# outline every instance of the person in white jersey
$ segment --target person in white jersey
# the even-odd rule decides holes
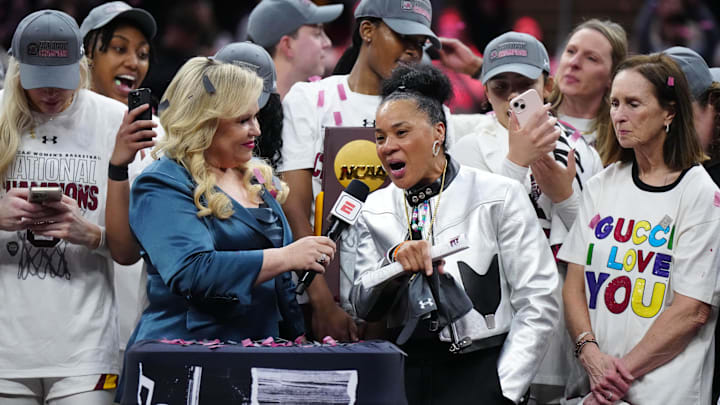
[[[714,330],[720,301],[720,287],[718,277],[720,238],[720,191],[700,164],[705,157],[694,126],[689,86],[681,70],[666,54],[632,56],[620,64],[612,82],[610,99],[612,120],[617,142],[609,154],[613,163],[588,182],[576,220],[557,257],[569,262],[563,294],[568,331],[576,343],[574,352],[585,370],[590,383],[569,385],[568,397],[584,397],[584,404],[710,404],[712,379]],[[570,383],[579,379],[570,377]]]
[[[109,161],[126,106],[87,89],[90,79],[87,63],[83,56],[82,36],[74,18],[56,10],[42,10],[24,17],[13,35],[9,69],[5,89],[1,92],[0,133],[0,176],[3,182],[0,201],[0,242],[4,247],[0,255],[0,325],[0,403],[11,405],[84,405],[111,404],[119,370],[117,325],[110,258],[106,248],[104,224]],[[61,187],[61,200],[36,203],[27,202],[30,187]]]
[[[93,8],[83,21],[80,28],[91,71],[91,90],[127,105],[129,92],[140,87],[150,68],[151,42],[157,32],[156,23],[151,14],[142,9],[134,8],[122,1],[112,1]],[[108,182],[108,204],[106,211],[109,244],[115,260],[114,282],[118,311],[119,346],[122,354],[145,304],[145,277],[139,257],[135,252],[135,244],[127,223],[129,188],[133,181],[152,160],[149,156],[149,148],[136,150],[141,146],[137,145],[127,150],[126,156],[115,156],[110,160],[118,167],[127,167],[128,177],[121,176]],[[137,130],[131,130],[130,134],[145,130],[151,131],[142,136],[158,139],[165,136],[157,117],[153,115],[154,126],[149,122],[136,122]],[[149,108],[143,106],[133,117]],[[126,243],[132,249],[118,249]]]

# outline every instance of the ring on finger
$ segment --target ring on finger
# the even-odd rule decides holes
[[[320,255],[320,257],[315,261],[318,263],[323,265],[327,263],[329,259],[329,257],[325,254],[324,253]]]
[[[607,394],[606,398],[608,401],[612,401],[613,395],[613,393],[608,393],[608,396]]]

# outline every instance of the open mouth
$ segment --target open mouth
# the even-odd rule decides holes
[[[400,177],[405,173],[406,163],[402,161],[391,161],[393,162],[388,162],[388,165],[390,170],[390,174],[397,178],[398,177]]]
[[[128,92],[134,89],[136,81],[136,77],[131,75],[117,75],[114,81],[115,85],[119,87],[121,91],[124,91]]]

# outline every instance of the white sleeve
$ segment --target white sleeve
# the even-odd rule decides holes
[[[282,135],[283,144],[281,150],[283,158],[277,172],[283,172],[293,170],[313,168],[316,154],[315,147],[317,139],[321,136],[319,132],[317,98],[318,87],[311,83],[296,83],[286,95],[282,102],[284,113]]]
[[[515,311],[508,336],[503,346],[498,363],[498,373],[504,396],[517,402],[529,387],[547,351],[547,343],[558,324],[560,315],[559,289],[559,277],[557,268],[546,238],[536,218],[535,212],[521,185],[512,181],[506,196],[497,236],[500,252],[503,271],[510,288],[510,304]]]
[[[562,246],[557,255],[558,258],[570,263],[584,265],[586,261],[586,254],[588,234],[593,228],[590,224],[593,216],[598,214],[595,210],[594,204],[592,196],[595,188],[601,186],[598,182],[590,180],[587,184],[580,200],[577,214],[568,234],[563,242]]]
[[[718,253],[720,249],[720,206],[716,205],[720,196],[720,191],[708,180],[707,184],[694,184],[687,188],[692,190],[687,206],[682,208],[690,226],[678,227],[673,248],[672,269],[670,273],[670,281],[673,291],[717,307],[720,302],[720,296],[717,273],[720,269],[720,260]]]

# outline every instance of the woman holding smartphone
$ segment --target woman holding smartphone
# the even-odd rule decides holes
[[[1,93],[0,132],[0,172],[3,182],[0,201],[0,243],[5,247],[0,254],[0,325],[0,403],[12,405],[48,404],[59,405],[111,404],[119,368],[115,305],[112,291],[111,262],[106,248],[104,223],[108,160],[114,148],[114,140],[126,109],[122,104],[87,90],[90,78],[79,28],[72,17],[56,10],[42,10],[29,15],[22,20],[14,33],[9,67],[4,89]],[[60,186],[64,194],[60,201],[35,204],[27,202],[29,186]],[[52,247],[44,247],[32,241],[52,237]]]
[[[539,98],[547,95],[552,88],[552,81],[549,77],[549,58],[542,43],[528,34],[509,32],[496,38],[487,45],[481,79],[494,112],[478,117],[475,129],[477,134],[463,137],[451,151],[460,163],[485,170],[518,180],[523,184],[553,250],[557,252],[576,216],[580,194],[587,180],[603,168],[598,154],[579,134],[550,115],[550,105],[546,104],[536,111],[528,111],[530,95],[525,93],[525,109],[520,113],[517,106],[511,105],[511,100],[532,89]],[[540,403],[553,402],[562,395],[570,364],[568,355],[569,339],[561,327],[548,342],[550,349],[533,383],[552,387],[533,394]],[[565,265],[558,262],[561,280],[565,278]],[[522,52],[507,52],[508,48]],[[524,125],[519,124],[520,119],[527,121]]]
[[[151,114],[149,89],[143,89],[143,102],[125,118],[117,140],[118,145],[111,158],[113,169],[110,174],[106,214],[108,245],[113,258],[116,262],[114,276],[115,293],[118,304],[118,319],[120,338],[120,351],[124,349],[146,303],[145,294],[145,276],[139,258],[139,249],[129,229],[128,220],[129,190],[133,181],[152,160],[149,152],[154,142],[145,140],[162,138],[164,133],[157,117]],[[112,1],[93,8],[83,21],[80,28],[91,74],[91,90],[127,105],[130,97],[142,84],[149,70],[152,52],[152,41],[157,31],[155,19],[145,10],[132,7],[123,1]]]

